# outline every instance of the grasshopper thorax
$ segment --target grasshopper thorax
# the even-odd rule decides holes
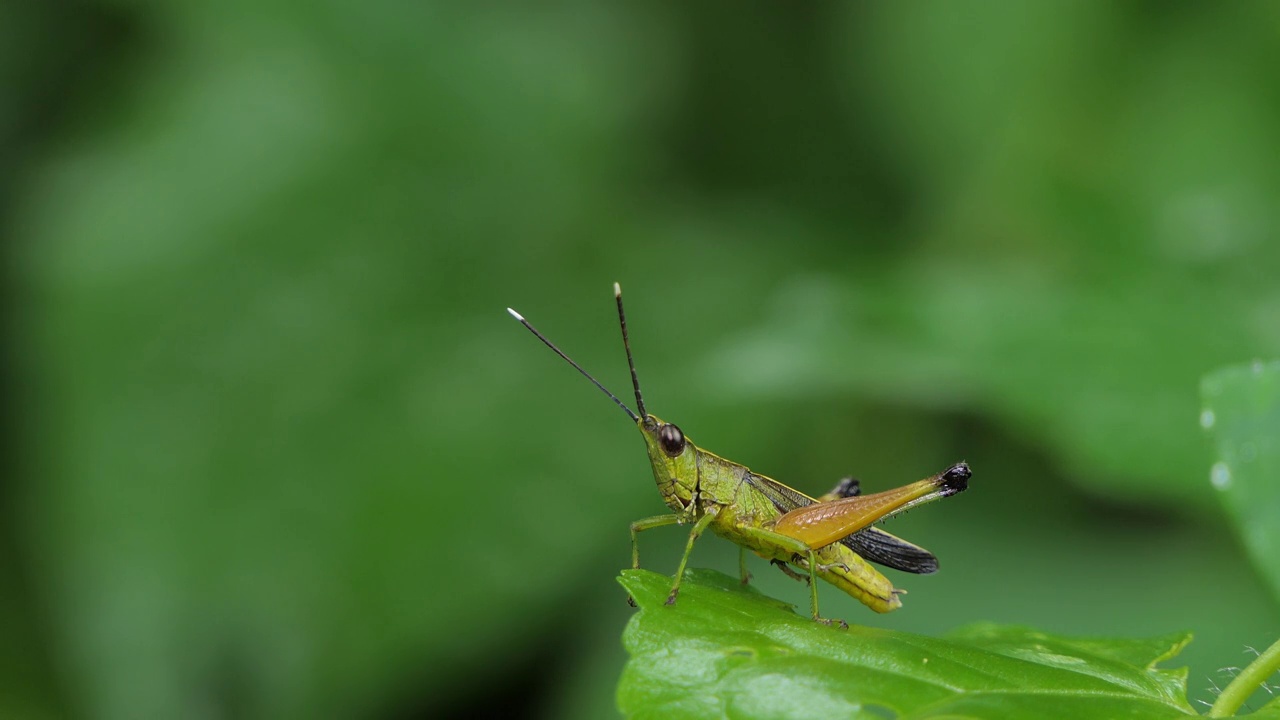
[[[666,504],[676,512],[686,512],[692,507],[698,477],[697,468],[697,449],[675,424],[664,422],[652,415],[646,415],[636,422],[644,438],[656,484]]]

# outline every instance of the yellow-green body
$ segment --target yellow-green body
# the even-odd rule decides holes
[[[637,423],[645,439],[656,483],[664,501],[682,524],[693,524],[709,513],[712,517],[708,526],[714,533],[754,552],[765,559],[794,564],[808,571],[808,559],[798,552],[797,541],[775,535],[772,531],[775,524],[787,511],[797,506],[796,496],[811,503],[814,499],[767,477],[753,473],[746,467],[699,448],[686,438],[683,450],[673,458],[664,449],[656,431],[667,425],[650,414]],[[888,612],[902,606],[891,582],[859,555],[841,543],[835,542],[812,550],[817,562],[814,573],[877,612]]]

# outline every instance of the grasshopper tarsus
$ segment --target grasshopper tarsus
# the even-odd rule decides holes
[[[626,599],[628,605],[633,608],[637,607],[637,604],[634,598],[629,594]]]
[[[821,618],[813,618],[816,622],[838,629],[846,630],[850,627],[847,622],[841,619]]]
[[[674,605],[678,596],[679,592],[679,588],[673,588],[669,594],[664,604],[670,606]]]

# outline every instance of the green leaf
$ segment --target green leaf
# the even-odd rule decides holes
[[[1215,445],[1216,460],[1210,471],[1210,484],[1217,489],[1250,556],[1276,596],[1280,599],[1280,530],[1273,520],[1280,515],[1280,495],[1275,486],[1280,473],[1280,362],[1256,362],[1249,365],[1224,368],[1205,377],[1201,387],[1204,405],[1200,423],[1209,430]]]
[[[1280,697],[1268,703],[1256,712],[1248,716],[1257,720],[1276,720],[1280,719]]]
[[[58,686],[100,717],[369,717],[407,688],[432,700],[466,689],[458,680],[564,619],[557,604],[609,549],[596,538],[617,537],[616,558],[625,558],[628,503],[657,502],[640,456],[634,458],[641,482],[602,483],[596,472],[623,447],[639,453],[625,416],[589,394],[502,310],[512,303],[555,330],[575,321],[534,294],[564,298],[570,284],[589,288],[603,319],[588,330],[611,339],[611,276],[569,262],[580,254],[565,226],[616,234],[597,217],[624,195],[606,178],[633,136],[626,118],[649,103],[641,86],[661,76],[606,36],[637,38],[628,11],[530,13],[352,6],[340,13],[245,10],[211,13],[196,4],[140,22],[175,40],[130,74],[89,113],[96,125],[63,144],[22,184],[27,202],[14,229],[14,273],[39,301],[22,303],[20,323],[47,395],[36,403],[31,464],[44,472],[15,496],[25,567],[40,568],[33,597],[46,603]],[[460,511],[482,487],[502,487],[503,528],[539,572],[518,572],[504,543],[471,543],[464,562],[443,551],[475,529],[475,517]],[[553,407],[565,446],[529,429],[524,409]],[[471,241],[506,236],[533,243],[542,269],[532,273],[517,244]],[[515,604],[542,621],[508,627],[489,620]],[[566,496],[596,512],[562,513]],[[354,50],[362,56],[359,70],[342,58]],[[574,334],[555,335],[573,349]]]
[[[840,59],[867,106],[878,109],[870,123],[894,130],[882,136],[916,198],[938,198],[889,236],[898,255],[868,255],[769,288],[752,327],[726,343],[702,367],[701,379],[739,401],[747,393],[793,403],[799,394],[827,400],[842,390],[856,398],[981,414],[1014,436],[1043,448],[1075,485],[1130,504],[1179,503],[1196,509],[1211,501],[1199,469],[1208,459],[1194,421],[1198,403],[1189,389],[1209,370],[1246,356],[1280,353],[1273,277],[1257,269],[1280,263],[1280,245],[1269,241],[1279,227],[1280,176],[1258,158],[1275,157],[1280,104],[1257,102],[1257,51],[1276,62],[1274,43],[1253,45],[1256,28],[1275,25],[1270,7],[1185,18],[1164,28],[1130,75],[1105,71],[1108,53],[1129,56],[1131,41],[1098,28],[1127,26],[1122,16],[1088,3],[1007,3],[936,12],[930,7],[845,7],[848,29],[866,40]],[[1067,102],[1060,89],[1086,85],[1115,104]],[[993,117],[1037,128],[1014,139],[991,132]],[[1061,63],[1082,42],[1099,51],[1086,62]],[[982,28],[983,50],[973,49],[962,27]],[[858,84],[869,67],[885,68],[873,85]]]
[[[664,606],[671,578],[633,569],[619,578],[641,608],[624,633],[623,642],[631,657],[620,682],[617,703],[630,718],[787,718],[791,717],[1004,718],[1174,718],[1193,714],[1185,696],[1186,669],[1158,670],[1154,664],[1174,657],[1192,638],[1188,633],[1141,640],[1061,638],[1026,628],[982,624],[960,629],[943,639],[856,625],[844,631],[817,624],[789,610],[790,606],[763,595],[716,571],[690,570],[682,585],[679,603]]]

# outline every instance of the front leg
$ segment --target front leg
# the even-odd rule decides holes
[[[665,604],[670,606],[675,603],[686,566],[695,542],[715,518],[719,511],[719,506],[711,505],[702,517],[698,519],[690,533],[684,554],[678,567],[674,583]]]
[[[683,519],[681,515],[668,514],[641,519],[631,523],[630,528],[632,543],[632,569],[639,569],[638,548],[638,533],[644,530],[681,523]]]
[[[632,569],[639,569],[638,546],[638,533],[644,530],[682,523],[683,517],[675,514],[668,514],[641,519],[631,523],[630,530],[632,545]],[[636,606],[634,599],[629,595],[626,602],[632,607]]]

